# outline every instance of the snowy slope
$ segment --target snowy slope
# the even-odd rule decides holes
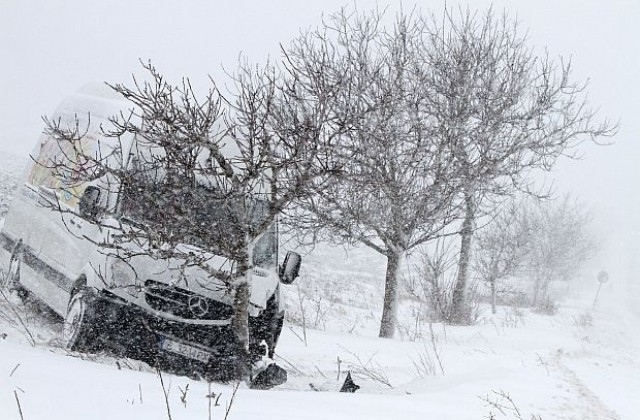
[[[289,382],[269,391],[251,390],[240,384],[229,414],[229,419],[428,419],[482,419],[494,414],[496,419],[529,419],[534,415],[547,419],[639,419],[640,365],[640,343],[636,332],[640,317],[637,266],[619,267],[624,276],[604,285],[594,309],[595,282],[584,278],[580,288],[561,302],[560,312],[553,317],[534,314],[524,309],[502,307],[494,317],[485,310],[477,326],[463,327],[423,324],[414,326],[408,299],[403,304],[404,341],[377,339],[376,325],[380,311],[384,261],[363,249],[348,253],[324,246],[306,256],[302,276],[285,290],[289,312],[275,360],[289,371]],[[59,320],[33,302],[25,306],[13,295],[0,295],[0,419],[209,419],[209,393],[221,394],[211,418],[224,418],[225,405],[230,403],[234,384],[207,383],[164,373],[162,379],[168,395],[165,401],[160,377],[152,368],[140,362],[102,354],[90,356],[67,352],[58,346]],[[354,394],[338,393],[348,369],[361,389]],[[16,178],[11,173],[3,179],[7,186]],[[304,311],[307,328],[301,326],[300,314]],[[509,395],[519,413],[504,396]]]
[[[482,327],[448,328],[446,340],[441,347],[445,375],[418,377],[413,363],[424,350],[423,343],[394,341],[332,332],[308,331],[307,347],[289,329],[285,330],[277,359],[289,369],[289,382],[271,391],[254,391],[241,386],[233,403],[230,419],[314,419],[395,418],[418,419],[430,418],[469,419],[499,412],[483,400],[505,403],[495,392],[503,391],[510,394],[525,419],[534,413],[546,419],[634,419],[638,408],[636,399],[640,366],[637,360],[638,347],[615,329],[619,324],[610,325],[610,313],[599,310],[593,312],[593,326],[575,326],[575,314],[563,313],[555,318],[524,316],[524,325],[501,325],[498,317]],[[26,419],[113,419],[168,418],[160,378],[142,363],[101,356],[90,358],[76,354],[69,355],[55,346],[55,339],[32,347],[12,329],[5,329],[8,335],[0,344],[0,407],[4,407],[2,418],[20,419],[15,394]],[[208,419],[208,384],[164,374],[172,419]],[[343,360],[342,369],[352,368],[356,382],[363,387],[355,394],[337,393],[345,373],[337,381],[337,356]],[[219,419],[232,394],[232,385],[212,384],[211,390],[222,395],[213,417]],[[392,388],[368,377],[363,367],[388,378]],[[32,319],[29,327],[36,331],[43,327]],[[187,385],[186,404],[180,399]],[[518,418],[512,414],[500,418]]]

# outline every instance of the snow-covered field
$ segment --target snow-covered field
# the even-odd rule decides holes
[[[597,284],[594,273],[587,272],[559,303],[559,312],[553,316],[535,314],[528,310],[501,306],[495,316],[484,307],[477,326],[456,327],[417,321],[412,314],[415,302],[403,301],[401,337],[394,340],[378,339],[376,326],[380,312],[384,261],[363,249],[347,254],[341,249],[323,246],[306,256],[301,277],[285,291],[290,313],[277,350],[276,361],[288,370],[289,382],[268,391],[251,390],[241,383],[234,397],[234,384],[209,383],[156,372],[144,363],[103,354],[89,356],[65,351],[58,346],[59,320],[35,304],[23,305],[15,295],[0,295],[0,419],[224,419],[227,406],[231,405],[227,419],[413,419],[544,419],[640,419],[640,338],[637,334],[640,318],[640,288],[635,282],[638,267],[620,267],[619,274],[602,288],[596,307],[592,306]],[[354,395],[338,392],[349,370],[360,388]],[[304,313],[306,329],[301,327],[301,314]]]

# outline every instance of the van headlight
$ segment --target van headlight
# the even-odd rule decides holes
[[[140,288],[136,280],[137,276],[135,271],[130,264],[125,261],[116,258],[111,265],[111,277],[110,286],[114,288],[126,288],[129,293],[138,292]]]

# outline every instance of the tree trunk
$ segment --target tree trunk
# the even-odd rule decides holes
[[[384,338],[392,338],[393,336],[397,321],[397,308],[398,304],[397,300],[398,284],[398,276],[400,260],[400,255],[390,252],[387,255],[387,265],[383,311],[379,333],[379,337]]]
[[[539,292],[539,278],[536,276],[534,280],[533,291],[532,295],[531,306],[534,307],[537,303],[538,296]]]
[[[544,283],[543,277],[546,274],[536,274],[534,280],[533,295],[531,305],[533,307],[537,306],[540,301],[543,297],[543,281]]]
[[[532,305],[530,305],[534,307],[539,306],[543,306],[547,300],[549,296],[549,274],[544,274],[536,277],[534,287],[534,291]]]
[[[465,308],[465,295],[468,279],[468,270],[471,253],[471,246],[475,216],[475,204],[472,195],[465,194],[465,216],[460,234],[461,238],[461,244],[456,283],[453,291],[451,317],[450,322],[455,323],[465,323],[466,319]]]
[[[495,277],[490,279],[491,297],[491,306],[492,314],[496,314],[496,281]]]
[[[250,299],[251,289],[248,279],[249,273],[249,267],[246,261],[238,261],[238,267],[236,273],[237,277],[234,286],[233,316],[231,322],[231,328],[236,339],[235,346],[235,361],[236,375],[240,379],[248,379],[250,374],[249,341],[248,307]]]

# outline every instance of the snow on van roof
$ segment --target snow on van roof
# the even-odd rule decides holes
[[[125,99],[121,94],[115,91],[104,82],[97,82],[93,81],[95,82],[90,82],[81,87],[77,92],[78,94],[82,94],[90,96],[94,96],[106,99],[115,100],[120,100],[124,101]]]
[[[127,100],[124,96],[110,88],[106,83],[100,82],[91,82],[86,84],[74,93],[62,100],[54,113],[54,117],[58,118],[62,116],[67,116],[69,120],[78,119],[85,121],[90,114],[91,120],[99,125],[110,118],[116,116],[121,112],[128,114],[135,106]]]

